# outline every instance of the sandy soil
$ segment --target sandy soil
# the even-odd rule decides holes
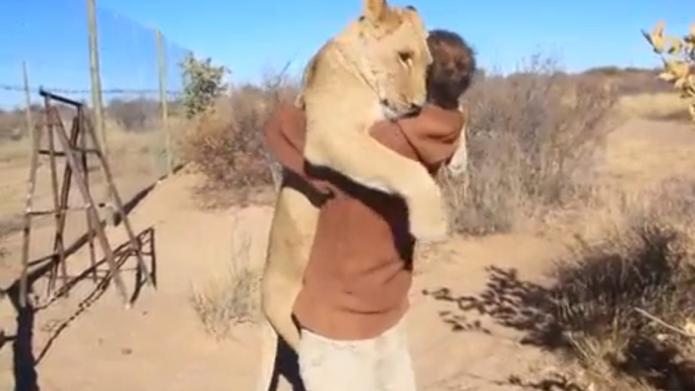
[[[35,313],[32,343],[15,346],[11,341],[0,348],[0,389],[12,389],[15,379],[14,357],[32,357],[39,362],[35,367],[36,381],[42,390],[57,391],[176,390],[253,390],[259,361],[259,332],[255,326],[236,326],[232,338],[220,342],[206,334],[190,303],[192,285],[203,285],[228,270],[237,244],[250,242],[249,262],[256,268],[262,262],[272,207],[263,205],[204,210],[194,195],[202,179],[193,173],[182,172],[158,184],[129,216],[137,233],[151,228],[156,240],[157,290],[144,286],[134,307],[126,310],[112,286],[100,295],[89,279],[78,284],[69,297]],[[522,389],[508,384],[511,376],[537,381],[565,365],[547,352],[542,343],[528,343],[535,330],[533,325],[504,326],[496,319],[494,302],[484,305],[486,315],[470,310],[462,310],[454,303],[423,294],[423,290],[434,291],[448,287],[453,295],[468,295],[479,299],[492,280],[503,285],[528,289],[547,280],[545,274],[554,259],[563,254],[562,241],[527,234],[493,236],[478,240],[456,238],[436,247],[425,249],[418,261],[408,325],[419,385],[422,390],[505,390]],[[695,132],[685,125],[638,120],[628,122],[610,136],[605,169],[608,175],[634,187],[672,175],[694,173]],[[1,243],[8,251],[0,269],[0,283],[6,287],[18,274],[20,235],[14,234]],[[14,335],[17,327],[16,315],[7,298],[0,304],[0,325],[8,335]],[[85,248],[70,258],[70,270],[75,274],[89,263]],[[125,241],[123,227],[109,228],[109,238],[115,245]],[[134,260],[129,259],[124,267],[124,277],[132,290]],[[48,243],[51,237],[48,225],[36,232],[37,243]],[[32,320],[22,319],[24,328]]]

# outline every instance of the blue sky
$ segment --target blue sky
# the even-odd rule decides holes
[[[179,87],[179,75],[175,63],[189,49],[231,69],[233,82],[258,80],[264,71],[281,68],[287,61],[292,61],[292,71],[298,72],[312,53],[326,40],[361,12],[361,0],[197,0],[97,0],[102,55],[102,75],[104,88],[157,88],[156,65],[153,33],[144,27],[159,27],[170,42],[170,88]],[[457,32],[475,46],[481,67],[510,72],[525,58],[537,52],[557,56],[566,70],[573,71],[604,65],[650,67],[658,64],[658,60],[650,51],[640,34],[640,28],[650,29],[658,19],[664,19],[670,31],[684,34],[695,15],[695,2],[691,0],[592,0],[570,1],[532,0],[521,1],[393,0],[398,5],[414,4],[423,16],[428,28],[446,28]],[[0,84],[21,84],[21,60],[29,62],[31,83],[57,87],[87,88],[89,84],[84,0],[0,0],[3,31],[0,35]],[[12,98],[0,89],[0,104]]]

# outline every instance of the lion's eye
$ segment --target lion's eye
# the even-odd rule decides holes
[[[398,54],[400,61],[408,66],[412,66],[413,56],[412,52],[408,51],[399,51]]]

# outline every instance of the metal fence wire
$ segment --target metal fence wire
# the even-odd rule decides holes
[[[48,2],[7,0],[0,2],[0,15],[14,15],[4,18],[0,43],[0,189],[0,238],[20,229],[29,172],[31,149],[31,134],[44,120],[42,100],[38,93],[41,89],[85,103],[111,167],[116,185],[122,197],[129,200],[167,174],[181,161],[178,144],[184,129],[185,119],[179,102],[183,83],[181,63],[190,51],[173,42],[154,28],[143,25],[110,10],[95,6],[94,0],[51,0],[50,7],[61,8],[61,14],[71,17],[57,17],[47,9]],[[40,167],[34,201],[38,209],[51,203],[50,175],[42,175]],[[95,201],[106,202],[106,184],[96,168],[92,179]],[[60,112],[64,123],[69,126],[73,113],[65,107]],[[39,254],[50,249],[31,249]],[[43,223],[50,224],[52,218],[48,215]]]

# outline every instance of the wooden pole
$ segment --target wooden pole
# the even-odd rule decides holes
[[[19,304],[24,309],[29,303],[28,295],[29,287],[28,277],[31,225],[31,217],[30,212],[32,208],[36,184],[36,173],[38,165],[38,151],[40,148],[40,137],[41,133],[36,131],[33,125],[31,110],[31,97],[29,88],[28,73],[26,62],[24,60],[22,64],[25,95],[25,109],[27,132],[30,138],[32,147],[30,169],[30,177],[28,181],[28,189],[23,226],[22,263],[22,272],[20,280],[20,291]]]
[[[32,129],[32,151],[30,167],[30,174],[28,182],[28,189],[25,208],[23,227],[22,260],[22,273],[20,281],[20,307],[25,308],[29,302],[28,294],[29,288],[28,274],[30,250],[31,222],[33,203],[33,199],[36,187],[36,174],[38,167],[38,160],[42,132],[39,130]]]
[[[63,248],[61,222],[65,217],[60,205],[58,185],[56,155],[55,135],[54,128],[62,127],[62,123],[53,122],[54,118],[47,114],[47,122],[46,127],[48,143],[50,173],[53,204],[54,207],[53,212],[55,222],[56,232],[54,243],[54,251],[60,248],[60,254],[56,254],[52,261],[55,265],[51,270],[51,275],[47,289],[47,294],[51,293],[57,274],[58,266],[64,263],[64,253]],[[45,106],[47,109],[50,105],[48,98],[45,97]],[[58,262],[55,262],[57,257]]]
[[[85,130],[86,121],[83,106],[77,107],[77,120],[78,132],[80,140],[80,147],[82,150],[80,156],[80,161],[85,181],[85,187],[89,193],[90,190],[89,170],[86,149],[87,151],[87,133]],[[90,261],[93,273],[92,274],[92,278],[95,283],[98,281],[98,274],[95,251],[94,239],[95,235],[95,231],[89,210],[86,210],[86,219],[88,230],[88,238]]]
[[[100,75],[100,66],[98,42],[98,35],[96,15],[96,7],[95,0],[87,0],[87,10],[88,20],[90,68],[91,86],[91,93],[92,103],[94,111],[95,123],[100,140],[101,148],[105,156],[108,156],[107,138],[104,125],[102,91]]]
[[[165,140],[167,172],[170,176],[173,172],[172,139],[168,123],[168,107],[167,84],[167,73],[166,50],[164,46],[161,32],[158,28],[156,31],[156,37],[158,57],[159,72],[159,86],[161,110],[162,129],[165,135]]]
[[[28,136],[33,139],[34,135],[34,128],[31,110],[31,99],[29,83],[27,66],[25,61],[22,62],[23,76],[23,80],[25,95],[25,108],[26,124],[27,128],[26,131]]]
[[[104,159],[109,161],[109,151],[104,118],[102,90],[100,74],[100,68],[97,21],[96,14],[96,0],[87,0],[88,30],[89,40],[88,38],[89,47],[90,67],[91,89],[91,96],[94,113],[95,125]],[[106,218],[107,224],[114,225],[115,221],[114,213],[107,213]],[[112,201],[110,190],[107,185],[105,199]],[[112,211],[112,209],[107,210]]]

